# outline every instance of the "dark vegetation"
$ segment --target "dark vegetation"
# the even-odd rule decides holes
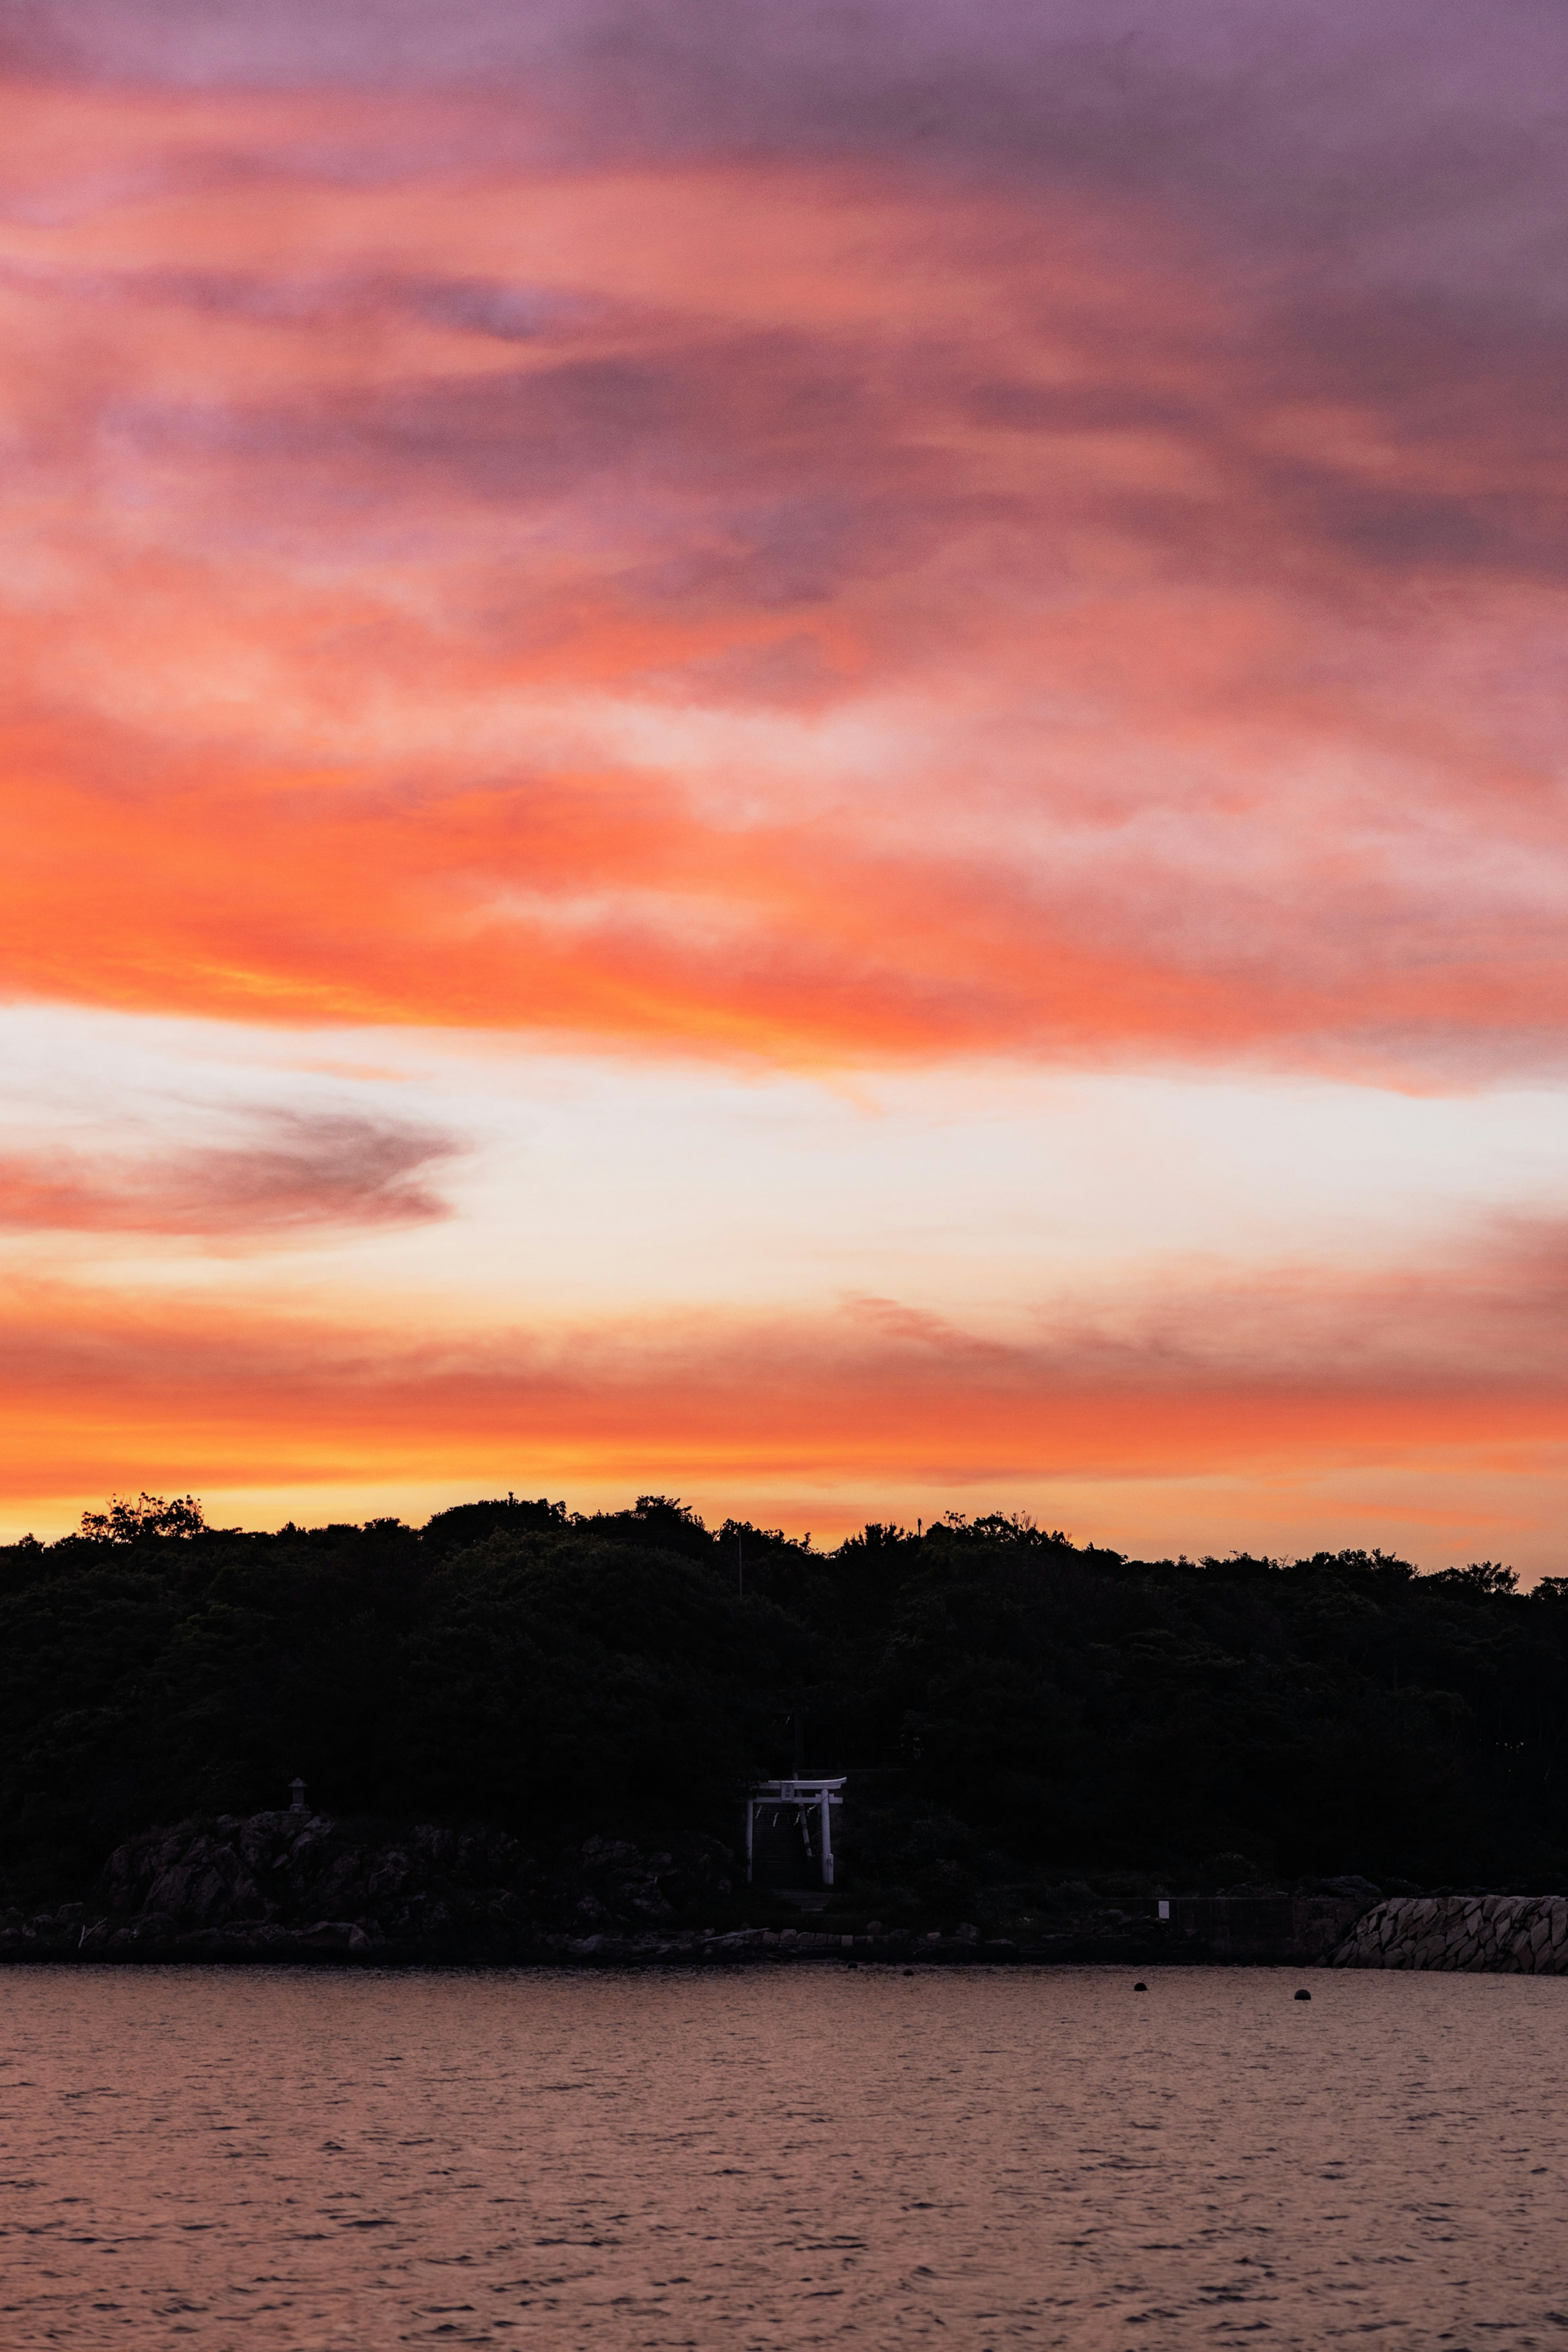
[[[1084,1879],[1104,1891],[1299,1883],[1316,1874],[1360,1874],[1391,1891],[1449,1884],[1560,1887],[1568,1860],[1568,1578],[1519,1594],[1511,1572],[1489,1562],[1426,1577],[1384,1553],[1137,1562],[1006,1517],[950,1518],[920,1533],[874,1525],[831,1553],[734,1521],[715,1535],[676,1502],[645,1496],[629,1511],[581,1517],[550,1502],[481,1501],[442,1513],[419,1531],[392,1520],[253,1535],[206,1528],[195,1503],[143,1500],[89,1516],[76,1537],[0,1550],[0,1890],[13,1899],[81,1887],[119,1842],[151,1824],[282,1805],[296,1771],[331,1813],[494,1827],[539,1850],[595,1834],[661,1842],[702,1832],[733,1843],[746,1780],[789,1769],[802,1717],[808,1765],[858,1773],[843,1823],[845,1874],[889,1917],[1016,1915]]]

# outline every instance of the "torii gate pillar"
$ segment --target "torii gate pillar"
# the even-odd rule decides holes
[[[822,1885],[830,1890],[836,1882],[832,1834],[832,1809],[842,1804],[841,1791],[847,1775],[827,1776],[809,1774],[760,1783],[752,1790],[746,1800],[746,1877],[751,1884],[753,1874],[756,1817],[761,1812],[775,1816],[782,1811],[795,1814],[808,1855],[812,1855],[813,1814],[816,1819]]]

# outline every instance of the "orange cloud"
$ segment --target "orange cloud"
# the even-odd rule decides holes
[[[1563,593],[1555,345],[1481,335],[1454,306],[1283,296],[1139,194],[952,184],[889,161],[519,162],[511,101],[160,94],[35,89],[0,239],[0,424],[30,467],[8,585],[9,724],[1,740],[0,985],[44,997],[268,1022],[403,1022],[524,1028],[591,1044],[824,1065],[994,1051],[1085,1061],[1237,1055],[1422,1082],[1554,1061],[1567,998],[1556,773]]]
[[[1000,1342],[880,1298],[848,1301],[838,1313],[760,1318],[692,1315],[616,1328],[468,1328],[277,1312],[255,1298],[190,1305],[38,1286],[11,1292],[0,1392],[12,1436],[5,1491],[12,1498],[143,1484],[230,1487],[543,1476],[635,1483],[672,1475],[766,1486],[780,1479],[973,1484],[977,1477],[1122,1480],[1250,1475],[1300,1480],[1334,1469],[1400,1478],[1440,1466],[1445,1476],[1560,1466],[1568,1439],[1568,1362],[1562,1313],[1568,1260],[1561,1231],[1524,1229],[1447,1265],[1378,1278],[1285,1269],[1246,1288],[1173,1269],[1158,1308],[1109,1300],[1099,1313],[1043,1317],[1037,1341]]]

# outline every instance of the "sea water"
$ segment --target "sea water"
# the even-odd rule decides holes
[[[591,1974],[9,1967],[0,1971],[0,2347],[362,2352],[420,2345],[630,2347],[1080,2347],[1194,2346],[1568,2347],[1568,1979],[1194,1968],[1150,1971],[1144,1993],[1124,1969],[796,1967]]]

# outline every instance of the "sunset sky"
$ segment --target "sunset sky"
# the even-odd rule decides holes
[[[653,1489],[829,1540],[865,1518],[1005,1507],[1136,1552],[1384,1544],[1433,1568],[1479,1556],[1568,1571],[1568,777],[1567,17],[1557,1],[900,0],[855,6],[775,0],[33,0],[0,6],[0,445],[4,464],[3,1535],[61,1533],[113,1490],[195,1491],[225,1524],[407,1516],[508,1487],[589,1507]]]

